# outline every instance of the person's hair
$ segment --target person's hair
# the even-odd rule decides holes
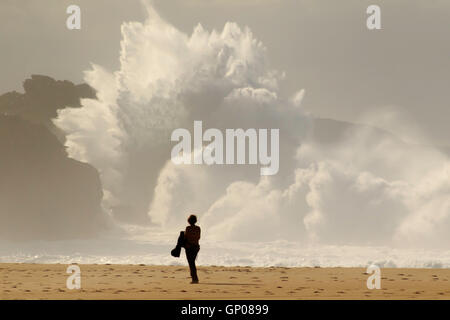
[[[190,225],[194,225],[197,221],[197,217],[194,215],[190,215],[188,219],[187,220]]]

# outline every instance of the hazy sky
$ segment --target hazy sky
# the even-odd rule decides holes
[[[449,0],[419,1],[412,0],[380,1],[348,0],[344,1],[326,0],[235,0],[164,0],[154,2],[161,15],[178,28],[190,34],[199,21],[205,28],[221,30],[225,22],[232,21],[249,26],[253,33],[266,47],[273,68],[286,71],[286,78],[282,86],[283,94],[290,95],[302,87],[307,91],[303,106],[316,115],[344,120],[357,121],[367,113],[376,114],[381,110],[397,110],[406,123],[415,123],[438,144],[447,144],[450,139],[448,121],[450,117],[448,87],[450,83],[450,4]],[[92,62],[113,70],[117,69],[120,46],[120,26],[123,21],[144,20],[145,13],[139,0],[91,0],[2,0],[0,4],[0,72],[0,93],[20,89],[22,81],[31,74],[44,74],[81,83],[84,72]],[[78,4],[82,11],[82,30],[70,31],[65,28],[66,9],[69,4]],[[382,10],[382,30],[370,31],[366,28],[366,9],[369,4],[379,4]]]

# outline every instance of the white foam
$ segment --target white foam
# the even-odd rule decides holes
[[[213,265],[222,266],[244,266],[267,267],[271,266],[294,267],[366,267],[373,262],[383,268],[450,268],[450,251],[434,250],[403,249],[382,247],[342,246],[309,246],[296,242],[285,241],[263,242],[258,243],[250,242],[206,242],[201,243],[201,250],[197,261],[199,265],[209,266]],[[20,244],[4,243],[0,246],[0,262],[7,263],[55,263],[68,264],[72,263],[89,264],[136,264],[159,265],[187,265],[184,255],[179,258],[170,257],[170,250],[174,247],[175,241],[153,241],[119,240],[104,239],[100,240],[41,242],[24,243]]]

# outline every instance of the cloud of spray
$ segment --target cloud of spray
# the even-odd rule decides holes
[[[265,47],[256,39],[248,28],[243,29],[233,23],[227,23],[221,32],[208,32],[198,25],[190,36],[179,31],[159,17],[151,7],[147,5],[148,19],[144,22],[123,23],[120,62],[120,70],[111,73],[96,65],[86,73],[86,81],[98,91],[98,100],[84,99],[82,108],[61,110],[55,123],[67,133],[67,147],[71,157],[91,164],[99,170],[105,192],[104,205],[116,220],[131,224],[153,223],[166,230],[179,230],[189,212],[197,213],[207,238],[218,240],[254,241],[286,239],[341,244],[433,244],[446,242],[450,225],[450,168],[448,157],[432,149],[408,145],[372,130],[357,129],[330,146],[318,143],[306,135],[313,123],[299,108],[305,91],[294,92],[292,100],[279,97],[278,85],[284,74],[270,69],[267,62]],[[202,120],[206,128],[280,128],[280,171],[276,176],[260,177],[258,166],[218,166],[174,165],[170,160],[170,134],[179,127],[191,129],[194,120]]]
[[[199,24],[189,37],[164,21],[148,6],[149,19],[144,23],[132,22],[123,24],[120,61],[121,69],[111,74],[97,65],[86,73],[86,81],[98,91],[98,100],[82,100],[83,108],[62,110],[54,122],[67,133],[67,145],[70,156],[79,160],[91,163],[100,171],[106,196],[104,204],[112,213],[114,217],[128,223],[158,222],[162,213],[152,210],[170,195],[160,193],[163,184],[174,177],[162,171],[169,159],[173,145],[170,140],[171,132],[178,127],[192,129],[193,120],[202,120],[205,127],[220,128],[284,128],[285,135],[280,138],[288,144],[281,152],[286,154],[286,164],[294,161],[295,150],[305,129],[306,119],[299,108],[300,100],[286,101],[278,97],[278,82],[283,75],[268,68],[265,47],[254,37],[248,28],[242,29],[233,23],[227,23],[222,32],[207,32]],[[258,179],[250,167],[233,170],[225,169],[216,183],[216,188],[225,190],[226,184],[240,177],[244,179]],[[177,192],[175,201],[179,201],[188,191],[186,186],[181,194]]]

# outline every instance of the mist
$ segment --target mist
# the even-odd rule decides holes
[[[219,242],[241,242],[294,241],[308,244],[374,246],[413,248],[432,246],[449,250],[450,204],[450,163],[448,155],[426,143],[425,137],[418,145],[367,126],[350,127],[342,137],[331,137],[331,143],[323,143],[312,136],[317,124],[313,115],[304,111],[302,101],[309,88],[300,88],[285,99],[281,94],[282,79],[289,76],[288,72],[272,69],[267,60],[267,49],[247,27],[228,21],[220,31],[207,31],[199,23],[190,35],[183,33],[162,19],[148,4],[146,22],[131,21],[123,24],[121,30],[120,69],[111,71],[97,65],[85,72],[85,81],[97,91],[97,99],[81,99],[82,108],[60,109],[54,124],[66,133],[66,147],[71,158],[90,164],[99,171],[103,188],[103,207],[117,225],[132,230],[129,226],[149,227],[148,239],[156,239],[159,232],[175,234],[182,227],[189,212],[197,214],[204,233],[204,241]],[[280,130],[280,170],[276,176],[260,176],[258,166],[176,165],[170,161],[171,133],[178,128],[191,128],[194,120],[202,120],[207,128],[276,128]]]

